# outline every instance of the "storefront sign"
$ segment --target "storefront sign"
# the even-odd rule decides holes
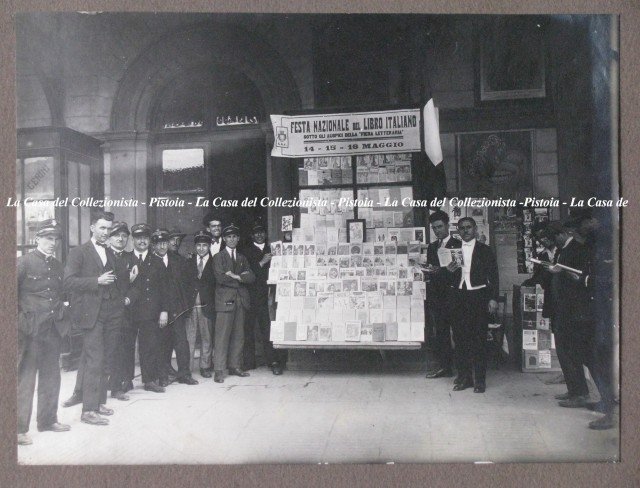
[[[421,152],[420,129],[420,109],[396,110],[375,112],[311,115],[295,116],[271,115],[275,141],[271,156],[291,158],[405,152]]]

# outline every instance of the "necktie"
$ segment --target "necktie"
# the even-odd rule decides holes
[[[199,256],[198,269],[198,279],[201,279],[203,271],[203,266],[204,268],[203,261],[203,257],[201,256]]]
[[[443,241],[444,240],[440,239],[438,241],[438,248],[441,248],[443,243]]]
[[[235,249],[233,249],[232,252],[232,260],[234,263],[235,265],[236,260]]]

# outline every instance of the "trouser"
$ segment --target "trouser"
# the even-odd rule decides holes
[[[57,411],[61,379],[59,362],[61,338],[52,320],[49,324],[43,324],[40,331],[34,337],[19,332],[18,341],[18,380],[17,403],[18,433],[28,433],[33,407],[33,400],[37,374],[38,380],[37,421],[38,427],[43,428],[57,422]]]
[[[601,397],[601,402],[604,408],[604,413],[612,413],[615,402],[615,397],[613,385],[613,333],[612,326],[603,326],[603,330],[598,331],[594,342],[592,366],[590,370]]]
[[[110,391],[117,391],[122,388],[123,376],[123,369],[122,365],[124,342],[124,336],[125,332],[123,327],[119,327],[114,333],[116,336],[113,343],[108,343],[108,350],[105,350],[105,375],[108,377],[107,382],[107,389]],[[76,378],[76,382],[74,388],[74,395],[82,396],[82,387],[84,379],[85,357],[81,352]]]
[[[588,326],[586,322],[582,322],[571,320],[570,318],[558,316],[554,328],[556,346],[556,350],[567,388],[569,396],[585,396],[589,394],[588,386],[585,378],[583,366],[591,363],[592,345],[592,327]]]
[[[81,358],[82,370],[82,385],[83,411],[97,411],[100,404],[106,404],[108,378],[111,374],[111,362],[106,360],[115,356],[121,331],[121,312],[114,312],[113,304],[108,301],[103,301],[95,324],[92,329],[85,330],[83,336],[83,346]]]
[[[471,379],[473,372],[475,385],[484,385],[486,376],[487,360],[487,354],[486,350],[488,327],[488,313],[487,308],[489,299],[486,288],[476,290],[456,289],[454,293],[455,307],[453,311],[454,318],[453,325],[453,334],[455,345],[455,360],[459,378]]]
[[[166,378],[171,370],[171,363],[173,350],[175,349],[177,361],[179,378],[190,376],[190,368],[189,343],[188,343],[184,317],[179,317],[172,324],[167,324],[164,328],[160,328],[161,357],[160,364],[160,378]]]
[[[451,320],[450,311],[445,307],[449,302],[450,291],[446,290],[439,295],[442,297],[442,302],[434,302],[427,304],[427,308],[425,317],[430,317],[434,329],[433,346],[432,350],[440,368],[450,370],[453,365],[453,350],[451,342]]]
[[[244,327],[245,309],[240,305],[236,304],[235,309],[229,312],[221,312],[219,310],[216,314],[215,333],[214,360],[214,370],[219,371],[224,371],[227,367],[232,368],[239,369],[241,366],[244,338]]]
[[[201,336],[199,367],[201,369],[210,369],[212,365],[213,348],[212,337],[212,323],[210,319],[204,315],[202,307],[200,305],[199,294],[196,298],[195,307],[185,320],[185,327],[189,349],[190,369],[193,370],[196,368],[195,361],[196,337],[199,330]]]
[[[268,366],[276,363],[282,366],[286,365],[287,355],[287,350],[275,349],[270,339],[271,319],[270,321],[268,303],[251,302],[256,304],[247,310],[245,324],[245,332],[243,353],[244,357],[244,366],[246,370],[251,366],[255,367],[256,363],[255,354],[255,334],[256,328],[260,333],[261,341],[265,357],[265,361]]]
[[[142,384],[146,384],[158,381],[160,376],[160,362],[161,356],[160,335],[160,331],[157,318],[151,320],[143,320],[132,322],[132,327],[125,332],[126,354],[127,355],[125,367],[130,378],[133,378],[135,361],[135,348],[136,336],[138,336],[138,344]]]

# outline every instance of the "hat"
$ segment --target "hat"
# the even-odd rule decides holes
[[[201,230],[194,234],[194,243],[196,244],[200,242],[205,242],[210,244],[213,236],[212,235],[209,231],[203,230]]]
[[[131,227],[131,235],[135,237],[143,236],[147,236],[147,237],[151,236],[152,230],[151,228],[148,224],[144,223],[138,223],[140,224],[136,224]]]
[[[53,236],[60,238],[62,237],[62,230],[60,224],[54,219],[47,219],[37,223],[36,237]]]
[[[120,232],[124,232],[128,235],[130,235],[130,231],[129,231],[127,223],[125,222],[115,221],[117,222],[114,222],[110,232],[110,236],[112,236]]]
[[[187,234],[182,232],[176,227],[175,227],[169,230],[169,238],[179,237],[184,238],[186,235]]]
[[[233,223],[231,223],[223,229],[223,233],[222,234],[223,236],[227,236],[233,234],[239,235],[240,229]]]
[[[151,240],[153,243],[157,243],[163,241],[168,241],[170,237],[169,231],[165,229],[156,229],[151,235]]]
[[[262,219],[256,219],[253,224],[252,229],[252,233],[254,233],[260,231],[266,231],[266,228],[263,223]]]

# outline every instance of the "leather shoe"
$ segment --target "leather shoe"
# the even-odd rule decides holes
[[[601,401],[597,402],[595,402],[587,403],[586,407],[588,410],[600,413],[607,414],[607,409],[608,411],[606,404]],[[609,412],[611,409],[610,407]]]
[[[190,385],[197,385],[198,383],[199,382],[190,376],[185,376],[177,379],[177,382],[180,383]]]
[[[38,427],[38,431],[41,432],[47,431],[58,432],[65,432],[70,430],[70,425],[69,425],[56,422],[44,427]]]
[[[454,391],[460,391],[464,390],[473,386],[472,382],[468,380],[463,380],[463,381],[454,385],[453,390]]]
[[[454,380],[454,385],[457,385],[462,383],[466,381],[470,381],[467,377],[458,375]]]
[[[589,423],[589,428],[593,430],[607,430],[613,428],[615,424],[613,418],[613,414],[607,414],[600,418]]]
[[[161,379],[160,379],[158,383],[160,387],[164,388],[168,386],[169,384],[169,380],[165,378]]]
[[[559,394],[554,396],[555,399],[560,400],[567,400],[571,398],[571,397],[568,392],[567,393]]]
[[[587,400],[589,399],[585,396],[575,396],[563,401],[558,402],[559,406],[567,408],[580,408],[587,407],[588,403]]]
[[[204,378],[211,378],[212,376],[211,372],[206,369],[200,368],[200,375]]]
[[[241,370],[242,369],[234,368],[230,368],[229,371],[229,375],[237,376],[242,377],[246,377],[250,376],[250,374]]]
[[[118,390],[119,391],[112,391],[111,396],[111,397],[121,401],[127,401],[129,400],[129,396],[124,393],[126,392],[122,391]]]
[[[451,377],[453,374],[451,370],[450,369],[440,368],[440,369],[433,371],[427,373],[426,376],[427,379],[433,379],[445,377]]]
[[[165,392],[165,388],[161,386],[160,386],[155,382],[151,382],[144,384],[144,389],[147,391],[153,391],[151,392],[161,393]]]
[[[128,382],[123,382],[123,386],[122,391],[127,392],[134,389],[134,387],[132,381],[126,381]]]
[[[281,375],[283,374],[283,370],[282,366],[278,363],[273,363],[271,366],[272,371],[273,375]]]
[[[214,382],[219,383],[223,383],[224,381],[224,375],[222,371],[215,371],[214,374]]]
[[[33,444],[33,442],[30,436],[26,433],[18,433],[17,436],[17,444],[20,445],[29,445]]]
[[[104,405],[99,405],[98,413],[101,415],[110,416],[114,414],[114,413],[113,409],[108,408]]]
[[[168,383],[169,384],[174,382],[177,380],[178,376],[171,373],[168,375],[166,379]]]
[[[108,419],[101,417],[97,412],[93,411],[82,412],[81,421],[88,424],[93,425],[108,425],[109,423]]]
[[[82,395],[74,392],[71,396],[71,397],[66,400],[62,403],[62,407],[66,408],[69,407],[82,403]]]
[[[486,386],[483,384],[479,384],[474,387],[474,393],[484,393],[486,389]]]

